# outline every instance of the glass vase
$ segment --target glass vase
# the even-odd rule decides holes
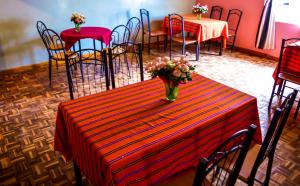
[[[173,82],[175,81],[169,80],[170,79],[163,77],[159,77],[161,78],[163,82],[165,87],[165,91],[166,99],[167,100],[171,102],[175,101],[178,95],[178,83]]]
[[[80,32],[80,24],[75,24],[75,30],[76,32]]]
[[[197,15],[197,20],[201,20],[202,18],[202,14],[197,14],[196,17]]]

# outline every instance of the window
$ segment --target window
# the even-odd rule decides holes
[[[300,0],[274,0],[273,3],[274,3],[273,5],[275,13],[275,18],[276,22],[281,22],[293,24],[300,26]]]

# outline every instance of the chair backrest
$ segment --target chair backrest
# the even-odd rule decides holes
[[[291,75],[295,77],[295,78],[300,77],[300,38],[291,38],[289,39],[282,39],[281,49],[280,53],[279,62],[277,70],[277,77],[279,73],[283,73]]]
[[[140,19],[136,17],[133,17],[129,19],[126,25],[129,28],[130,32],[130,37],[129,41],[135,43],[139,33],[141,27],[141,23]]]
[[[109,46],[110,47],[124,43],[128,44],[130,37],[130,30],[127,26],[123,25],[119,25],[115,27],[112,31],[110,35],[111,40]]]
[[[126,50],[129,48],[124,48],[123,45],[127,45],[128,47],[128,44],[119,44],[109,48],[109,67],[110,71],[112,88],[122,87],[123,86],[135,83],[140,81],[144,81],[143,63],[142,50],[142,44],[140,43],[137,44],[133,43],[128,43],[136,50]]]
[[[249,176],[249,179],[254,179],[258,168],[265,158],[268,157],[274,156],[275,150],[279,139],[282,133],[284,127],[286,123],[297,94],[296,90],[293,91],[293,92],[289,94],[283,102],[276,110],[273,116],[266,135],[253,166],[253,167]]]
[[[53,30],[49,29],[44,29],[41,35],[41,37],[46,47],[50,58],[54,58],[57,60],[65,60],[65,56],[66,52],[63,46],[63,43],[59,35]]]
[[[255,131],[257,127],[253,124],[247,129],[241,130],[233,135],[222,143],[207,159],[205,158],[200,159],[194,180],[194,186],[199,185],[204,185],[204,181],[205,179],[209,182],[214,185],[226,185],[230,186],[235,184],[236,181],[245,158]],[[232,172],[229,173],[219,168],[219,166],[224,167],[229,165],[233,166],[231,167]],[[211,179],[206,179],[208,175]]]
[[[150,26],[150,20],[149,11],[145,9],[140,9],[140,15],[142,26],[142,34],[149,32],[149,35],[151,31]]]
[[[179,15],[180,14],[172,13],[174,14],[170,14],[168,15],[169,21],[169,26],[170,38],[174,37],[173,36],[173,35],[181,33],[180,34],[182,38],[182,41],[185,42],[185,37],[184,24],[184,20],[183,16]]]
[[[102,50],[92,49],[80,49],[76,51],[69,53],[65,57],[69,90],[71,100],[80,97],[97,93],[104,91],[109,90],[109,81],[107,61],[107,55],[106,50],[100,51]]]
[[[46,27],[45,23],[43,23],[43,22],[39,20],[40,21],[37,21],[36,25],[38,32],[41,38],[42,36],[43,31],[47,29],[47,25]]]
[[[210,18],[221,20],[223,9],[221,6],[212,6],[210,14]]]
[[[226,21],[228,22],[228,30],[230,35],[236,35],[236,34],[238,30],[241,19],[243,12],[241,10],[237,9],[230,9],[228,13]]]

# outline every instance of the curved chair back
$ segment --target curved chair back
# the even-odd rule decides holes
[[[221,6],[212,6],[210,14],[210,18],[221,20],[223,9]]]
[[[107,62],[107,57],[106,50],[98,50],[93,48],[91,49],[80,49],[76,51],[72,52],[65,56],[66,65],[70,98],[73,99],[92,94],[98,93],[104,91],[109,90],[109,82]],[[76,58],[72,57],[76,55]]]
[[[141,25],[141,23],[140,19],[136,17],[133,17],[129,19],[126,25],[129,29],[130,33],[130,37],[129,41],[135,43],[139,33]]]
[[[130,36],[130,30],[127,26],[123,25],[119,25],[115,27],[112,31],[110,35],[111,40],[109,46],[110,47],[112,47],[116,45],[124,43],[127,44],[129,42]]]
[[[63,43],[60,37],[54,30],[50,29],[46,29],[42,32],[41,36],[44,43],[47,49],[49,55],[49,59],[61,60],[65,60],[65,56],[66,52],[63,46]]]
[[[140,9],[140,14],[142,26],[142,31],[143,35],[145,33],[149,33],[149,35],[151,35],[150,22],[149,11],[145,9]]]
[[[193,185],[205,185],[204,183],[212,182],[210,185],[227,185],[229,186],[234,185],[238,177],[241,168],[245,158],[255,131],[257,127],[254,125],[250,125],[248,129],[242,130],[236,133],[228,139],[223,142],[207,159],[205,158],[200,159],[197,169]],[[222,173],[226,171],[222,169],[228,165],[232,165],[232,173]],[[212,172],[212,179],[206,179],[206,176]]]
[[[228,13],[227,19],[226,20],[228,23],[228,27],[229,35],[236,35],[236,34],[238,30],[241,19],[243,12],[241,10],[237,9],[230,9]]]
[[[122,53],[119,52],[119,51],[123,44],[118,44],[110,48],[109,49],[109,67],[110,71],[112,88],[122,87],[123,86],[135,83],[140,81],[144,81],[143,63],[142,50],[142,44],[140,43],[137,44],[133,43],[129,43],[133,48],[137,48],[137,50],[126,50]]]

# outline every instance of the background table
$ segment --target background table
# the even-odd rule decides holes
[[[255,138],[257,142],[261,144],[261,135],[256,98],[239,91],[198,75],[194,75],[191,82],[179,85],[179,96],[175,102],[164,101],[165,93],[163,82],[157,78],[139,83],[66,102],[59,105],[57,116],[55,138],[55,150],[60,151],[69,160],[73,159],[79,166],[81,170],[94,185],[124,185],[128,184],[141,185],[148,185],[157,183],[177,172],[192,166],[196,166],[200,157],[207,157],[214,149],[235,132],[248,127],[252,123],[258,126]]]
[[[184,29],[186,32],[190,32],[194,34],[194,35],[197,39],[199,43],[211,39],[218,38],[222,37],[222,42],[223,48],[226,48],[226,42],[228,35],[228,25],[226,21],[224,21],[202,17],[201,21],[197,19],[196,15],[190,14],[192,15],[184,15]],[[165,17],[163,23],[163,28],[168,28],[169,26],[168,17]],[[176,28],[176,25],[174,25],[173,30],[176,34],[176,30],[181,30],[181,28]]]
[[[103,42],[107,45],[108,45],[111,39],[110,38],[111,30],[107,28],[101,27],[81,27],[80,30],[80,32],[76,32],[74,27],[63,31],[61,33],[61,37],[62,39],[65,43],[65,49],[68,50],[78,41],[80,41],[80,39],[84,39],[89,38]]]

